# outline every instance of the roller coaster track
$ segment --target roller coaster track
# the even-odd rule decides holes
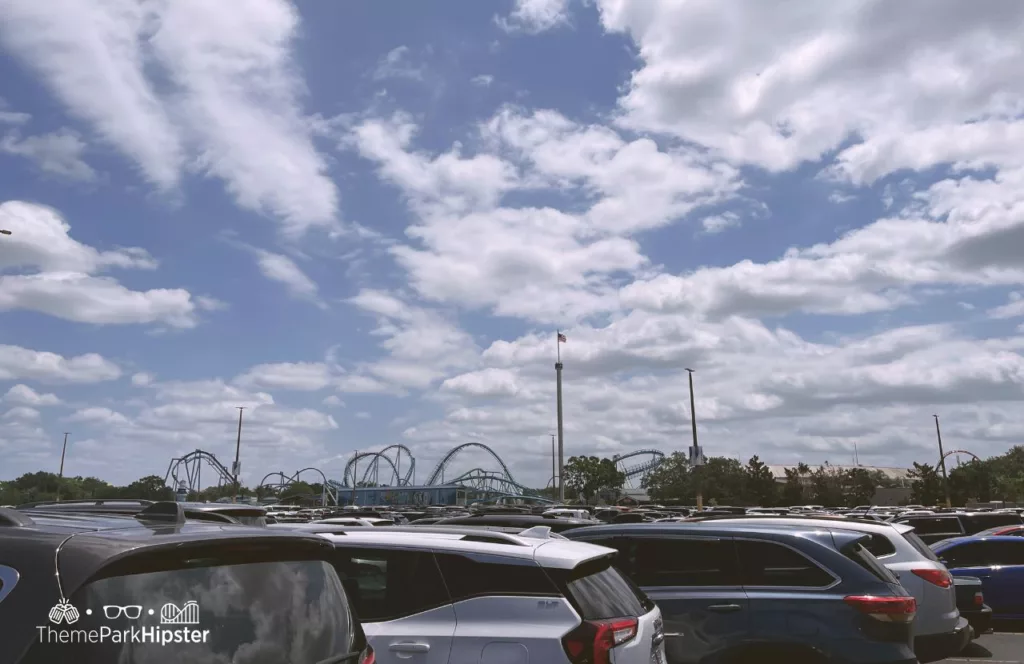
[[[179,458],[172,458],[165,475],[165,485],[176,489],[183,485],[187,487],[189,491],[198,491],[202,489],[201,482],[201,475],[202,463],[204,462],[214,470],[218,480],[218,485],[231,484],[235,481],[230,471],[212,454],[198,449]],[[180,475],[184,468],[184,478]]]
[[[940,468],[944,460],[953,455],[958,455],[962,454],[970,456],[975,461],[982,461],[978,456],[971,452],[966,450],[952,450],[944,453],[937,464],[936,464],[935,468]]]
[[[376,484],[386,484],[392,486],[411,485],[411,479],[414,475],[416,462],[409,448],[401,444],[396,444],[385,447],[381,450],[356,453],[350,458],[345,467],[341,486],[350,487],[355,483],[371,481]],[[380,462],[386,463],[391,468],[391,476],[381,481],[380,472]],[[403,459],[403,451],[408,464],[404,476],[401,472],[401,463]],[[362,475],[356,479],[355,475],[361,465],[363,469]],[[396,456],[394,460],[387,454],[394,449]]]
[[[535,490],[508,479],[501,473],[475,468],[445,482],[449,484],[459,484],[483,493],[492,494],[523,496],[533,494]]]
[[[459,445],[449,451],[438,463],[426,481],[427,486],[442,483],[444,472],[454,457],[465,449],[474,447],[482,449],[490,455],[497,463],[500,467],[505,480],[516,486],[522,486],[517,483],[503,460],[489,447],[481,443],[473,442]]]
[[[642,449],[622,455],[616,455],[613,460],[617,467],[625,476],[625,483],[632,486],[632,480],[644,477],[663,463],[665,455],[662,451],[651,449]],[[651,457],[646,460],[638,463],[628,464],[622,462],[633,458],[642,456]]]

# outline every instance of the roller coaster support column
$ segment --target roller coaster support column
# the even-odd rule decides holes
[[[937,414],[933,416],[935,420],[936,430],[940,454],[944,493],[945,505],[947,508],[951,508],[951,503],[948,480],[945,460],[945,456],[943,450],[941,435],[939,424],[939,417]]]

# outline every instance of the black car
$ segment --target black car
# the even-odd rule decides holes
[[[180,502],[187,519],[228,523],[235,523],[253,526],[263,526],[268,524],[266,508],[257,505],[229,503]],[[138,499],[85,499],[77,500],[38,502],[19,505],[18,510],[53,511],[104,514],[133,515],[152,505],[155,501]]]
[[[957,608],[974,630],[975,636],[979,636],[985,633],[991,628],[992,618],[992,609],[986,605],[983,592],[983,584],[981,578],[966,576],[954,576],[953,579],[955,588]]]
[[[351,609],[345,588],[329,561],[333,548],[321,537],[293,532],[187,520],[185,510],[174,502],[157,502],[133,516],[76,512],[0,509],[0,664],[153,664],[225,661],[278,661],[299,664],[339,663],[360,664],[374,661],[361,627]]]
[[[915,527],[915,532],[925,543],[930,544],[946,539],[976,534],[982,531],[999,526],[1020,525],[1024,522],[1019,515],[1013,513],[967,512],[963,513],[941,513],[937,514],[897,516],[889,521],[893,523],[903,523]]]

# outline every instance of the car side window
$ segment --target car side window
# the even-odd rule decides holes
[[[861,544],[873,555],[877,558],[885,557],[896,553],[896,549],[890,539],[884,535],[876,533],[871,535],[868,539]]]
[[[434,558],[430,552],[383,550],[337,549],[334,563],[361,620],[368,622],[391,620],[415,614],[450,603],[450,598]]]
[[[837,580],[801,553],[780,544],[765,541],[737,540],[736,544],[739,556],[742,573],[742,582],[744,586],[762,587],[797,587],[820,588],[832,585]]]
[[[650,587],[655,586],[739,586],[739,580],[733,543],[730,539],[703,539],[675,537],[657,538],[629,538],[629,567],[634,581],[637,585]],[[620,547],[620,557],[624,554]]]
[[[949,568],[953,569],[957,568],[987,566],[986,553],[983,542],[969,542],[948,548],[943,551],[939,554],[941,558]]]
[[[453,602],[484,596],[561,596],[559,589],[542,568],[531,560],[510,559],[506,561],[489,561],[475,560],[469,557],[455,554],[436,554],[436,559]]]
[[[985,556],[989,565],[999,566],[1024,565],[1024,542],[985,542]]]

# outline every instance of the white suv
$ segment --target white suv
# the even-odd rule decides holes
[[[516,535],[476,529],[426,526],[414,528],[354,528],[343,533],[322,534],[336,545],[336,565],[379,663],[444,664],[451,662],[500,662],[504,664],[611,662],[618,664],[663,664],[665,660],[661,610],[611,565],[616,551],[601,546],[569,541],[540,527]]]
[[[863,545],[899,579],[901,585],[917,600],[917,614],[914,622],[915,652],[921,658],[943,658],[955,655],[967,645],[971,636],[967,620],[961,617],[956,605],[956,596],[951,574],[927,545],[913,532],[914,528],[903,524],[866,521],[847,518],[797,517],[737,519],[729,520],[747,520],[761,524],[787,524],[797,520],[802,524],[849,530],[871,534],[871,539]]]

